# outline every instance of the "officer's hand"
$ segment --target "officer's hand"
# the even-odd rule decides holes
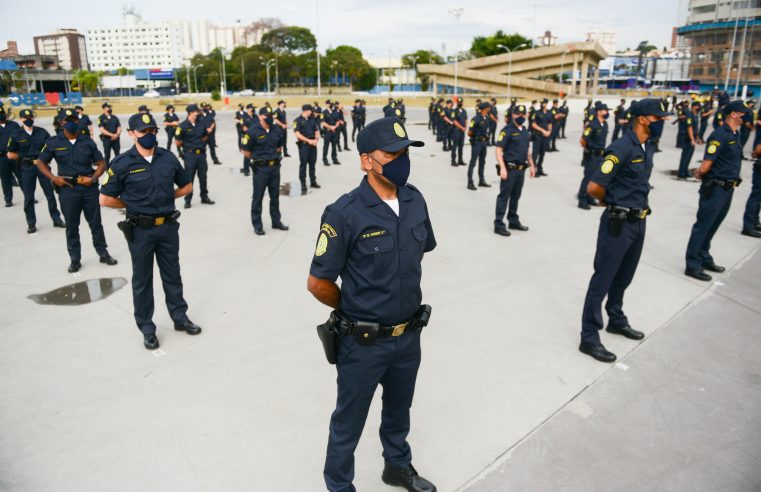
[[[52,180],[54,184],[60,188],[61,187],[67,186],[69,187],[73,187],[73,185],[72,185],[62,177],[60,176],[55,176]]]
[[[535,167],[531,167],[530,170],[530,177],[533,178],[536,176],[536,171]]]
[[[696,145],[696,141],[694,140],[693,141],[692,139],[691,144],[693,147]]]
[[[507,180],[508,174],[506,168],[502,167],[501,166],[499,175],[501,180]]]
[[[97,181],[92,177],[88,177],[84,176],[86,177],[81,177],[77,178],[77,183],[83,186],[88,187],[93,185]]]

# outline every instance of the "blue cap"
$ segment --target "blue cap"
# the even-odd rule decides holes
[[[128,129],[134,131],[141,131],[152,128],[157,128],[157,124],[152,115],[145,113],[138,113],[131,116],[128,121]]]
[[[79,116],[75,110],[70,108],[63,108],[58,112],[57,119],[62,122],[68,119],[79,119]]]
[[[272,114],[272,108],[269,106],[262,106],[259,111],[259,115],[267,115]]]
[[[653,116],[664,117],[673,115],[673,113],[666,110],[666,106],[662,100],[657,98],[647,98],[637,101],[632,101],[630,111],[634,117],[643,116]]]
[[[512,112],[518,114],[526,114],[526,109],[525,105],[517,105],[513,107]]]
[[[606,104],[601,101],[597,101],[594,105],[594,107],[595,111],[608,110],[610,110],[609,109]]]
[[[194,103],[192,104],[187,105],[186,110],[187,113],[197,112],[200,111],[199,106],[195,104]]]
[[[724,106],[723,111],[726,116],[733,112],[737,112],[748,113],[751,111],[746,102],[740,100],[736,100],[728,103]]]
[[[33,112],[29,109],[24,109],[19,112],[19,117],[24,119],[33,117]]]
[[[425,145],[422,141],[410,140],[404,127],[400,119],[395,117],[385,117],[374,121],[363,128],[357,135],[357,148],[360,155],[378,150],[389,152],[394,152],[410,146],[421,147]]]

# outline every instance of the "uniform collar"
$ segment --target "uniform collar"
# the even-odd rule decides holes
[[[367,176],[365,176],[359,186],[359,195],[361,200],[365,206],[370,207],[383,203],[383,201],[369,184]],[[406,185],[401,187],[397,187],[397,197],[399,201],[410,201],[412,198],[412,194]]]
[[[630,140],[633,144],[639,147],[642,147],[643,143],[639,141],[639,139],[636,134],[631,128],[627,128],[625,132],[625,134]]]

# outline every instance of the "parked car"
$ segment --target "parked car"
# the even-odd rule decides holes
[[[158,98],[160,97],[160,93],[158,91],[154,90],[149,90],[144,93],[144,97],[149,98]]]
[[[254,95],[254,91],[250,89],[246,89],[239,92],[240,97],[241,96],[252,96]]]

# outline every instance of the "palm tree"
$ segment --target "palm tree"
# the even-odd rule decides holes
[[[649,52],[657,49],[654,45],[649,45],[647,40],[645,40],[640,42],[636,50],[638,53],[638,60],[636,76],[638,77],[641,75],[643,56]]]

